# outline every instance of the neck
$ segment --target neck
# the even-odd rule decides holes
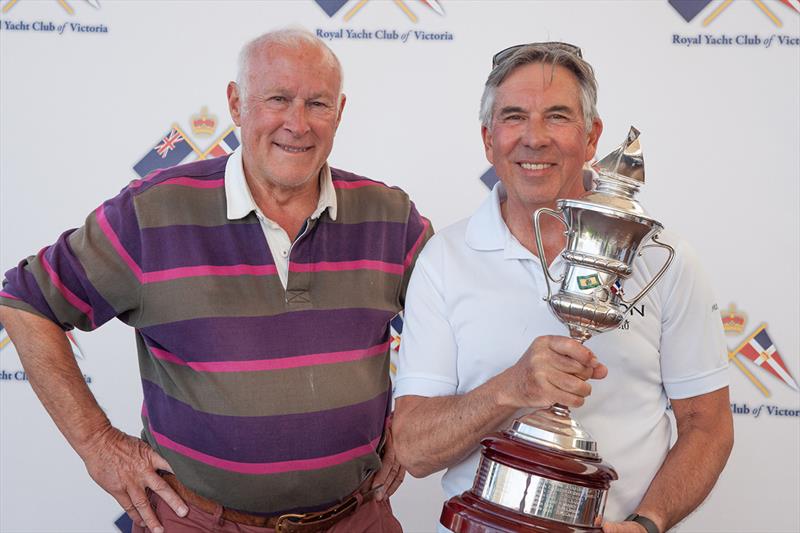
[[[501,213],[508,228],[521,245],[538,257],[533,220],[534,212],[540,207],[555,208],[555,204],[548,206],[540,206],[535,209],[515,209],[515,206],[506,200],[501,203]],[[539,220],[543,247],[546,259],[550,262],[561,252],[566,244],[566,238],[564,234],[564,225],[554,218],[543,214]]]
[[[266,180],[255,179],[245,171],[245,177],[254,201],[262,213],[268,218],[281,226],[292,240],[297,235],[305,222],[316,209],[319,203],[320,191],[319,175],[296,187],[288,187]]]

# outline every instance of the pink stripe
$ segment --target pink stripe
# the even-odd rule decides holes
[[[21,298],[15,296],[11,294],[4,291],[0,291],[0,296],[10,299],[16,300],[18,301],[22,301]]]
[[[374,260],[357,260],[353,261],[331,262],[303,263],[290,262],[289,271],[298,272],[344,271],[355,270],[376,270],[394,274],[402,275],[404,270],[403,265]]]
[[[187,365],[186,361],[179,358],[173,354],[165,350],[149,346],[148,345],[148,349],[152,355],[161,360],[164,360],[173,363],[185,366]]]
[[[169,269],[143,273],[143,283],[152,283],[190,277],[211,276],[276,275],[278,270],[275,265],[241,265],[218,266],[210,265],[201,265]]]
[[[417,251],[421,245],[428,228],[430,227],[430,221],[423,217],[423,227],[421,232],[418,238],[407,255],[404,262],[404,267],[406,268],[410,266]]]
[[[96,216],[99,226],[111,243],[114,248],[122,259],[128,266],[137,279],[141,282],[144,277],[140,268],[131,257],[125,249],[105,216],[104,205],[101,205],[96,211]]]
[[[297,471],[316,470],[344,463],[375,451],[379,439],[374,440],[367,444],[336,454],[317,458],[266,463],[246,463],[227,460],[215,457],[182,445],[155,431],[151,425],[150,432],[160,445],[193,459],[224,470],[245,474],[273,474]]]
[[[93,329],[96,328],[93,317],[93,310],[89,304],[77,296],[67,287],[64,284],[57,273],[53,269],[49,263],[44,253],[48,248],[43,248],[38,255],[41,262],[48,274],[52,282],[56,288],[67,301],[74,307],[83,313],[88,316]]]
[[[224,186],[224,179],[210,180],[204,180],[185,177],[177,177],[173,178],[169,178],[157,185],[166,185],[164,184],[179,185],[194,188],[206,189],[215,188],[219,188]]]
[[[155,357],[162,360],[189,367],[200,372],[244,372],[278,370],[301,367],[355,361],[387,353],[389,342],[368,348],[357,350],[323,353],[281,358],[243,361],[187,362],[171,353],[164,350],[152,347],[147,347]]]
[[[333,184],[335,188],[346,189],[352,189],[370,186],[380,186],[385,187],[384,184],[367,180],[348,181],[342,180],[333,180]]]
[[[145,178],[133,180],[129,185],[129,188],[136,189],[153,180],[163,172],[166,168],[162,169],[159,169],[146,176]]]

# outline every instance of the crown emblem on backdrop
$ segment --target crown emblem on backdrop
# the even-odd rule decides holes
[[[747,319],[747,315],[736,310],[735,304],[731,303],[728,309],[722,311],[721,314],[723,325],[726,334],[736,335],[743,333]]]
[[[204,106],[199,113],[191,116],[191,127],[194,134],[201,136],[209,136],[213,134],[217,126],[217,121],[216,116],[208,114],[207,107]]]

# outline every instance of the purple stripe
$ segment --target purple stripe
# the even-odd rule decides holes
[[[372,260],[401,265],[404,259],[404,251],[400,244],[404,241],[406,229],[404,223],[392,222],[368,222],[356,224],[344,224],[321,221],[313,232],[297,242],[293,248],[291,258],[293,262],[302,263],[356,261],[357,260]]]
[[[63,282],[90,305],[92,310],[92,319],[94,327],[98,327],[116,316],[117,312],[113,307],[100,293],[89,280],[88,276],[75,251],[68,237],[69,232],[65,232],[59,239],[54,246],[50,247],[46,253],[48,260]]]
[[[148,345],[171,353],[187,362],[244,361],[287,357],[325,352],[335,352],[367,348],[380,344],[388,339],[388,322],[395,313],[391,311],[355,308],[338,310],[335,314],[327,310],[309,310],[265,317],[224,317],[195,319],[146,327],[139,330]],[[264,343],[264,331],[270,332],[270,343]],[[305,328],[297,326],[305,323]]]
[[[93,311],[90,305],[66,286],[57,272],[53,268],[46,256],[46,248],[39,252],[39,259],[48,275],[51,283],[66,301],[77,310],[87,316],[92,329],[96,328],[94,320]]]
[[[388,396],[385,392],[359,404],[318,412],[257,417],[216,415],[197,411],[188,405],[168,396],[160,387],[150,381],[142,380],[149,421],[153,430],[175,442],[204,454],[230,461],[257,463],[308,459],[342,453],[368,444],[382,434]]]
[[[150,353],[156,358],[177,364],[187,366],[199,372],[250,372],[280,370],[284,369],[333,364],[358,360],[387,354],[389,349],[389,341],[364,349],[351,350],[342,352],[330,352],[260,360],[238,361],[187,362],[173,354],[162,349],[150,347]]]
[[[125,188],[118,196],[104,203],[101,207],[106,221],[126,251],[137,265],[141,264],[142,251],[140,230],[133,200],[133,191]]]
[[[239,264],[256,265],[274,264],[260,225],[261,224],[230,224],[222,226],[206,227],[191,225],[145,228],[141,229],[145,261],[141,268],[146,272],[166,270],[181,267],[205,265],[226,266]]]
[[[8,270],[5,274],[5,281],[3,290],[36,309],[40,313],[56,324],[61,324],[46,301],[42,292],[33,274],[25,268],[28,262],[27,260],[22,260],[16,268]]]

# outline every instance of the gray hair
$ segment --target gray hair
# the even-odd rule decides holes
[[[581,105],[586,131],[590,131],[594,120],[598,115],[596,106],[597,100],[597,83],[592,66],[573,52],[544,43],[535,43],[521,47],[510,57],[493,68],[487,79],[481,101],[479,116],[482,126],[489,128],[493,118],[496,90],[516,69],[525,65],[538,63],[551,65],[553,69],[558,65],[567,69],[575,75],[579,85]]]
[[[240,97],[244,99],[248,90],[247,84],[249,77],[252,57],[255,52],[265,46],[276,45],[291,48],[297,48],[304,45],[314,46],[326,53],[329,65],[337,71],[340,80],[339,93],[342,91],[343,75],[341,64],[337,56],[323,41],[307,30],[297,27],[290,27],[265,33],[246,43],[242,48],[238,57],[238,69],[236,82],[239,87]]]

